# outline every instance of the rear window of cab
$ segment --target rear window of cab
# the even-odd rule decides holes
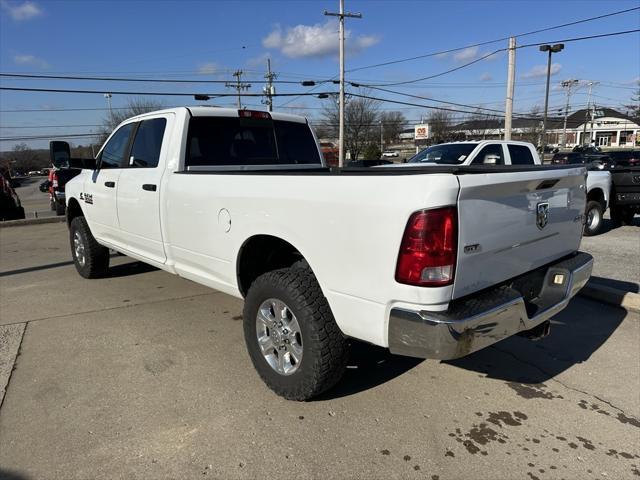
[[[268,118],[214,117],[192,117],[189,124],[185,167],[247,166],[252,165],[291,165],[304,164],[321,166],[321,160],[315,140],[309,126],[305,123],[277,120]]]

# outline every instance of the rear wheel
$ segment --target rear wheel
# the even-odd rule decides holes
[[[311,269],[299,266],[269,272],[256,279],[249,289],[244,306],[244,334],[248,351],[255,368],[265,383],[277,394],[291,400],[307,400],[327,390],[336,384],[343,375],[347,359],[347,343],[335,322],[328,304]]]
[[[598,234],[601,230],[603,222],[603,209],[602,205],[598,202],[592,200],[587,203],[586,210],[586,220],[584,228],[584,236],[592,236]]]
[[[105,275],[108,269],[109,263],[109,249],[101,245],[95,240],[84,217],[78,216],[73,219],[70,226],[70,242],[73,260],[78,273],[85,278],[98,278]]]

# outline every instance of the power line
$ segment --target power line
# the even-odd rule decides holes
[[[97,124],[77,124],[75,125],[44,125],[28,126],[24,125],[18,126],[6,126],[0,125],[0,129],[28,129],[51,128],[65,128],[88,127],[102,127],[105,125]]]
[[[222,80],[207,80],[185,79],[155,79],[135,78],[113,77],[76,76],[43,75],[39,74],[24,74],[5,72],[0,74],[0,77],[4,77],[28,79],[45,79],[74,80],[116,82],[131,82],[154,83],[184,83],[207,84],[224,84],[228,81]],[[300,85],[301,81],[275,80],[271,83],[292,84]],[[261,80],[246,80],[253,83],[270,83],[266,80]],[[316,82],[323,82],[322,79]]]
[[[411,61],[455,52],[471,48],[483,46],[507,40],[511,37],[522,37],[579,24],[626,13],[640,9],[640,6],[631,8],[571,22],[522,33],[521,34],[511,35],[493,40],[486,41],[446,50],[439,51],[402,59],[393,60],[346,70],[350,73],[357,71]]]
[[[184,96],[193,97],[196,95],[206,95],[212,98],[237,97],[237,93],[212,93],[210,94],[196,93],[162,92],[120,91],[109,90],[108,93],[116,95],[162,96]],[[14,87],[0,87],[0,90],[9,91],[43,92],[56,93],[70,93],[93,94],[103,94],[108,92],[101,90],[90,90],[68,89],[38,88]],[[316,93],[304,92],[302,93],[277,93],[273,96],[285,97],[296,96],[313,96],[321,94],[332,95],[336,92],[322,92]],[[244,93],[243,96],[254,97],[262,97],[263,93]]]
[[[505,48],[501,48],[489,53],[469,62],[451,69],[435,74],[428,76],[406,81],[372,84],[358,83],[357,85],[365,87],[384,86],[394,86],[410,84],[433,78],[439,77],[470,66],[488,58],[500,52],[508,50]],[[635,29],[631,30],[621,31],[594,35],[564,39],[550,42],[542,42],[520,45],[516,47],[518,49],[537,46],[547,43],[566,43],[585,40],[608,37],[640,32],[640,29]]]

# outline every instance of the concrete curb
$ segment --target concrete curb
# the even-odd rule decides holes
[[[0,222],[0,228],[12,227],[39,224],[58,223],[66,221],[66,216],[52,216],[54,217],[34,218],[17,220],[13,220]]]
[[[602,302],[621,307],[631,312],[640,313],[640,294],[634,293],[603,285],[591,281],[578,293],[581,295]]]

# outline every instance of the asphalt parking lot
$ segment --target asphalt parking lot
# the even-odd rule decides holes
[[[243,346],[241,301],[120,256],[113,256],[110,277],[91,281],[80,278],[71,263],[65,223],[0,228],[0,373],[13,369],[0,410],[0,477],[17,479],[156,478],[426,478],[431,480],[493,478],[558,479],[611,479],[640,477],[640,315],[578,297],[552,321],[552,335],[536,343],[517,336],[455,362],[424,361],[388,355],[384,350],[355,343],[349,369],[339,386],[312,402],[287,402],[266,389],[254,371]],[[640,245],[637,227],[625,227],[585,241],[585,248],[596,255],[596,275],[633,283]],[[11,354],[19,349],[15,365]]]

